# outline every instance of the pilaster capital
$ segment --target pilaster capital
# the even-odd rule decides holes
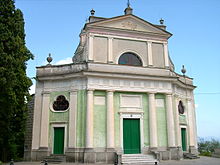
[[[42,95],[45,96],[49,96],[51,92],[49,91],[42,91]]]
[[[171,97],[175,95],[172,93],[166,93],[164,94],[168,97]]]
[[[68,92],[70,92],[70,94],[76,94],[77,93],[77,89],[72,89]]]
[[[112,89],[109,90],[106,90],[107,93],[114,93],[116,91]]]
[[[92,92],[96,90],[92,88],[88,88],[87,91],[88,92]]]
[[[152,91],[148,92],[146,92],[150,95],[154,95],[158,92]]]
[[[89,34],[89,38],[94,38],[94,34]]]

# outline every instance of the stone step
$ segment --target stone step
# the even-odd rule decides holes
[[[199,157],[197,155],[190,153],[183,153],[184,160],[185,159],[198,159]]]
[[[44,157],[44,160],[48,161],[46,162],[55,163],[59,163],[66,162],[66,156],[64,155],[52,155]]]
[[[122,155],[122,164],[152,164],[152,165],[160,163],[155,159],[156,158],[152,155],[148,154],[149,155],[139,154],[126,154]]]

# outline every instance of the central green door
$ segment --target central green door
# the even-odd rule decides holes
[[[140,120],[138,119],[124,119],[123,122],[123,140],[124,154],[135,154],[140,153]]]
[[[183,151],[186,151],[187,150],[186,143],[186,129],[185,128],[181,128],[181,132],[182,142],[182,147]]]
[[[54,130],[54,152],[52,153],[57,154],[64,154],[64,127],[55,127]]]

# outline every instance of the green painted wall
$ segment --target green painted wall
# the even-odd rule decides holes
[[[158,146],[161,147],[166,147],[168,145],[167,138],[167,126],[166,115],[166,111],[165,96],[161,94],[156,94],[155,98],[158,99],[164,99],[164,107],[156,107],[157,121],[157,125],[158,141]]]
[[[52,122],[59,121],[63,121],[68,122],[69,118],[69,110],[68,110],[64,112],[55,112],[50,110],[49,113],[50,111],[49,117],[49,121]],[[52,105],[55,100],[56,100],[57,96],[62,95],[64,95],[69,101],[69,92],[65,91],[61,92],[52,92],[50,95],[50,106]]]
[[[149,146],[149,105],[148,98],[147,94],[140,93],[126,92],[115,92],[114,95],[114,107],[115,115],[114,113],[115,121],[115,146],[117,147],[121,147],[120,144],[120,116],[118,112],[120,111],[120,94],[140,95],[142,95],[142,102],[144,114],[144,123],[143,127],[144,131],[144,144],[145,146]]]
[[[85,130],[86,128],[85,129],[86,122],[85,124],[86,120],[86,103],[87,105],[86,94],[87,96],[86,90],[79,90],[77,93],[77,124],[76,129],[77,127],[76,134],[77,134],[76,137],[76,146],[79,147],[85,147]]]
[[[49,143],[50,148],[53,144],[53,138],[51,133],[52,129],[52,125],[50,123],[57,122],[68,122],[69,120],[69,110],[68,110],[64,112],[55,112],[51,110],[49,110],[49,139],[50,137],[51,141]],[[57,96],[62,95],[64,95],[67,99],[68,101],[70,97],[70,96],[68,91],[62,91],[60,92],[52,92],[50,95],[50,106],[52,106],[53,102],[56,100]]]
[[[94,91],[94,97],[98,96],[100,97],[104,97],[105,101],[105,104],[103,105],[96,105],[94,101],[94,147],[106,147],[106,114],[107,110],[106,103],[106,92],[102,91]]]

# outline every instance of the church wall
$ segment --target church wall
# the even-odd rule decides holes
[[[138,95],[142,96],[142,109],[144,113],[143,119],[144,117],[143,130],[143,147],[149,147],[149,112],[149,105],[148,98],[147,94],[132,92],[114,92],[114,103],[115,121],[115,147],[118,148],[122,148],[120,147],[124,145],[121,145],[120,142],[120,114],[119,116],[120,108],[120,95],[123,94],[134,95]]]
[[[152,43],[152,50],[153,62],[153,66],[157,67],[164,68],[165,65],[164,52],[163,44],[156,43]]]
[[[77,122],[76,130],[77,128],[76,133],[76,146],[80,148],[81,147],[85,147],[85,132],[86,116],[86,90],[79,90],[77,93],[77,119],[76,124]]]
[[[106,146],[106,114],[107,110],[106,105],[106,92],[102,91],[95,91],[94,94],[94,147],[101,147],[105,148]]]
[[[34,105],[34,113],[33,126],[32,145],[32,149],[38,149],[40,144],[40,125],[41,121],[42,101],[42,90],[44,85],[45,84],[39,81],[36,84],[35,100]]]
[[[103,63],[107,63],[108,51],[108,43],[107,38],[101,37],[94,37],[94,41],[93,39],[94,45],[93,43],[94,47],[94,61],[97,62]]]
[[[114,122],[115,126],[115,129],[114,127],[115,131],[115,147],[117,148],[121,148],[120,141],[120,117],[118,112],[120,111],[120,93],[118,92],[114,92],[114,116],[115,124]]]
[[[149,125],[149,102],[148,95],[146,94],[142,94],[142,98],[143,98],[142,102],[143,106],[144,115],[143,119],[144,117],[144,127],[143,125],[144,129],[143,127],[144,131],[144,147],[149,147],[150,143],[150,135],[149,128],[150,130]]]
[[[129,40],[117,39],[113,39],[113,55],[114,63],[118,64],[118,60],[121,55],[126,52],[132,52],[136,54],[140,57],[142,61],[144,66],[146,66],[148,62],[147,51],[147,44],[146,42],[138,41]]]
[[[62,95],[64,95],[69,102],[70,97],[69,96],[69,92],[65,91],[60,91],[62,92],[52,92],[50,95],[50,99],[49,116],[49,127],[48,125],[49,129],[49,145],[48,145],[51,150],[52,153],[53,151],[52,152],[53,146],[53,124],[57,124],[58,125],[62,124],[63,127],[63,123],[66,123],[68,126],[69,118],[69,107],[67,111],[63,112],[54,112],[52,109],[53,102],[56,100],[57,96]],[[66,144],[68,140],[68,136],[64,137],[66,138]],[[69,132],[65,132],[66,136],[68,133]],[[66,129],[65,131],[67,131]]]
[[[156,109],[157,113],[156,111],[157,117],[157,125],[158,141],[158,146],[161,147],[166,147],[168,145],[167,142],[168,139],[167,134],[167,128],[166,113],[165,96],[161,94],[156,94],[155,99],[156,97]]]

